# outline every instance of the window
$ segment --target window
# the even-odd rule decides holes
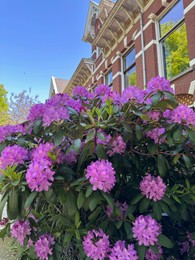
[[[109,86],[110,87],[112,87],[113,83],[113,78],[112,71],[110,71],[106,74],[105,79],[105,84]]]
[[[136,72],[135,55],[135,49],[131,50],[124,58],[124,73],[125,83],[125,87],[127,87],[131,85],[136,85]]]
[[[164,75],[166,78],[171,79],[175,76],[184,71],[189,67],[188,45],[186,31],[186,27],[184,17],[184,13],[183,2],[184,1],[180,0],[173,6],[171,10],[162,17],[159,22],[160,41],[162,48]]]

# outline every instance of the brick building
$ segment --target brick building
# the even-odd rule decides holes
[[[65,92],[71,93],[75,86],[84,86],[88,89],[92,90],[98,85],[103,84],[107,84],[115,90],[119,92],[129,85],[135,85],[143,89],[151,78],[158,75],[167,77],[175,89],[178,101],[192,106],[194,104],[195,80],[195,0],[120,0],[116,1],[106,0],[101,0],[98,5],[96,2],[90,1],[87,19],[84,31],[83,40],[92,45],[92,54],[90,58],[83,58],[65,88]]]

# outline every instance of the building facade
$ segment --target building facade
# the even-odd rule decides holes
[[[89,5],[89,9],[83,36],[83,40],[89,43],[92,47],[92,54],[90,58],[86,59],[83,58],[65,88],[65,92],[71,93],[76,86],[83,86],[92,91],[97,86],[103,84],[107,84],[115,91],[120,92],[130,85],[134,85],[143,89],[151,78],[158,75],[163,76],[169,79],[175,91],[179,103],[184,103],[193,107],[195,94],[195,0],[119,0],[114,2],[110,0],[101,0],[99,4],[95,2],[91,1]]]

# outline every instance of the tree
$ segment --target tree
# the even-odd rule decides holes
[[[35,104],[40,103],[38,100],[38,96],[36,95],[35,97],[31,97],[31,89],[28,90],[30,91],[23,90],[21,93],[17,94],[11,93],[11,95],[9,101],[9,113],[11,120],[11,124],[13,125],[22,123],[26,120],[29,113],[30,108]]]
[[[7,96],[6,96],[8,92],[5,90],[4,85],[0,84],[0,125],[6,125],[8,122],[9,118],[8,111],[8,106],[9,108],[8,103]]]

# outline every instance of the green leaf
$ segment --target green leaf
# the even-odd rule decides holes
[[[62,143],[64,136],[64,132],[62,130],[58,130],[54,135],[54,142],[56,146],[58,146]]]
[[[135,128],[136,134],[136,136],[138,140],[141,140],[142,138],[142,131],[140,126],[138,125],[137,124]]]
[[[160,220],[162,217],[162,210],[158,203],[159,202],[154,202],[152,207],[153,209],[153,214],[152,214],[155,219]]]
[[[173,132],[173,137],[176,142],[179,141],[182,135],[182,127],[181,126],[177,128],[176,131]]]
[[[144,198],[144,195],[143,194],[139,194],[133,198],[131,202],[132,205],[135,205],[136,204]]]
[[[159,102],[162,96],[162,94],[159,90],[157,93],[152,96],[152,105],[157,105]]]
[[[141,213],[145,212],[148,208],[150,204],[150,200],[146,198],[142,199],[140,204],[139,205],[139,209],[140,213]]]
[[[93,194],[90,198],[89,205],[89,209],[92,211],[95,209],[98,203],[98,201],[99,197],[98,197],[97,193],[93,193]]]
[[[93,192],[92,186],[90,186],[92,185],[88,186],[86,192],[85,197],[88,198]]]
[[[122,226],[123,222],[123,220],[119,220],[116,225],[117,230],[118,229]]]
[[[95,129],[92,129],[88,135],[87,136],[85,143],[87,143],[93,139],[94,139],[95,133],[96,132]]]
[[[111,196],[108,194],[104,192],[102,192],[102,194],[104,198],[107,202],[108,204],[112,209],[113,210],[114,209],[114,205],[115,205],[113,200]]]
[[[40,119],[36,120],[33,126],[33,130],[34,134],[38,134],[40,132],[42,128],[42,121],[43,120]]]
[[[76,214],[77,209],[76,204],[76,200],[75,196],[73,192],[69,190],[67,193],[67,203],[68,213],[70,217],[74,216],[75,212]]]
[[[97,135],[99,139],[104,141],[105,139],[106,141],[106,138],[104,134],[100,132],[97,132]]]
[[[159,144],[149,143],[147,147],[147,148],[151,155],[152,154],[156,154],[158,151],[158,149],[159,145],[157,145]]]
[[[98,144],[96,147],[96,153],[99,159],[108,159],[104,146],[105,145]]]
[[[8,197],[8,195],[6,196],[2,199],[1,198],[0,205],[0,219],[1,221],[2,217],[3,210],[7,201]]]
[[[83,190],[82,189],[79,193],[77,200],[77,205],[78,209],[81,209],[82,205],[83,206],[85,198]]]
[[[158,254],[159,253],[159,249],[157,245],[152,246],[151,244],[150,248],[154,253]]]
[[[184,160],[184,161],[187,168],[190,169],[192,165],[190,160],[189,157],[184,154],[182,155]]]
[[[191,129],[188,128],[187,131],[192,142],[195,143],[195,131]]]
[[[31,205],[35,198],[38,193],[36,192],[32,192],[27,199],[25,203],[25,207],[24,205],[25,208],[29,208],[30,204]]]
[[[166,176],[167,170],[167,166],[166,161],[163,155],[158,155],[157,160],[157,165],[160,176],[163,178]]]
[[[75,226],[78,228],[81,222],[80,221],[80,215],[78,211],[77,211],[75,215]]]
[[[130,223],[129,222],[125,222],[124,225],[127,236],[128,239],[132,239],[133,238],[132,227]]]
[[[88,218],[90,222],[91,221],[96,220],[98,216],[102,210],[101,207],[99,207],[95,209],[92,214],[90,214]]]
[[[144,260],[145,255],[146,251],[146,248],[143,244],[142,246],[138,246],[138,251],[137,249],[138,252],[139,260]]]
[[[173,246],[174,246],[172,242],[169,238],[162,234],[161,233],[158,237],[158,243],[163,246],[167,248],[173,248]]]
[[[82,144],[80,139],[79,138],[75,140],[74,141],[72,146],[74,151],[78,154],[80,152],[81,146]]]
[[[81,154],[79,158],[78,163],[77,170],[79,170],[82,164],[87,158],[93,154],[95,146],[94,142],[89,142],[86,144],[85,145]]]

